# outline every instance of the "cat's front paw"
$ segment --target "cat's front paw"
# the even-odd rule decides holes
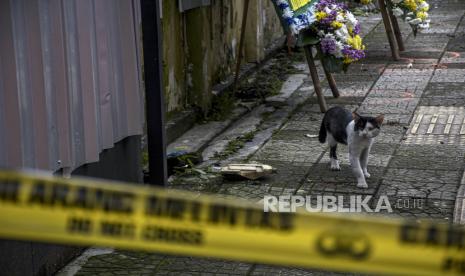
[[[365,170],[364,175],[366,178],[370,178],[371,176],[371,174],[366,171]]]
[[[331,159],[330,165],[330,169],[333,171],[340,171],[341,169],[339,163],[340,162],[336,159]]]

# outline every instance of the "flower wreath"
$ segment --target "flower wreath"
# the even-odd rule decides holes
[[[425,29],[429,28],[430,19],[429,21],[428,16],[429,4],[424,0],[390,0],[388,3],[392,11],[395,16],[402,17],[406,22],[410,24],[413,30],[414,36],[419,29]]]
[[[281,11],[283,19],[288,25],[291,31],[295,35],[304,30],[315,38],[320,45],[321,50],[320,54],[327,69],[332,72],[340,71],[340,69],[347,70],[349,64],[360,59],[365,57],[364,51],[365,47],[360,36],[360,24],[353,14],[347,8],[345,4],[339,3],[334,0],[320,0],[317,4],[313,5],[300,15],[304,17],[295,16],[287,0],[274,0],[276,5]]]
[[[312,6],[304,11],[304,12],[296,16],[290,5],[288,0],[274,0],[275,4],[281,11],[283,19],[286,23],[290,30],[292,34],[297,35],[303,30],[309,28],[309,26],[315,22],[315,15],[314,17],[315,10],[314,6]]]

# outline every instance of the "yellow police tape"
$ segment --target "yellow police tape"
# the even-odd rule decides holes
[[[132,185],[89,179],[64,179],[32,173],[0,171],[0,238],[45,241],[67,244],[108,246],[117,248],[220,258],[245,261],[355,272],[412,275],[459,275],[465,272],[465,231],[463,227],[427,222],[418,223],[398,220],[388,220],[374,217],[368,218],[300,212],[294,213],[273,213],[263,212],[263,206],[235,199],[221,198],[173,190],[156,189],[139,185]]]

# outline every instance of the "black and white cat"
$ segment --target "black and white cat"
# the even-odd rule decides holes
[[[368,160],[370,150],[373,143],[373,138],[379,135],[381,126],[384,119],[384,115],[380,115],[375,118],[361,116],[354,112],[351,112],[341,107],[332,107],[325,114],[322,122],[319,134],[319,141],[323,144],[326,140],[330,147],[330,162],[331,170],[340,170],[339,163],[336,152],[338,143],[348,145],[349,151],[349,158],[352,169],[357,181],[357,187],[362,188],[368,188],[365,178],[371,177],[367,170]]]

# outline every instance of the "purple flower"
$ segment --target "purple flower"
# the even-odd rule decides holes
[[[322,52],[325,54],[335,54],[337,49],[336,45],[336,41],[332,38],[328,37],[324,37],[321,41],[320,40]]]
[[[360,34],[361,30],[361,28],[360,23],[357,23],[356,26],[355,26],[353,31],[354,35],[356,35]]]
[[[365,57],[365,52],[362,50],[357,50],[352,48],[346,45],[342,51],[343,54],[349,58],[353,60],[357,60],[361,59]]]
[[[320,10],[324,9],[324,7],[329,6],[333,4],[337,4],[335,0],[320,0],[318,4],[316,6],[317,9]]]

